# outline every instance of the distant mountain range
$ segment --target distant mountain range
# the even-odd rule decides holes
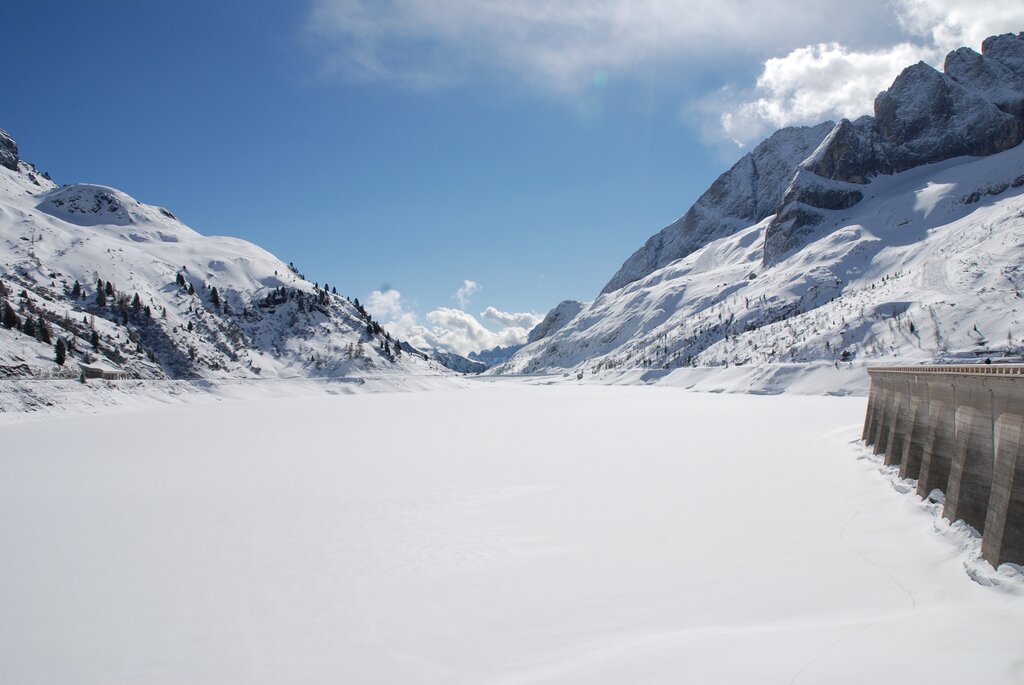
[[[560,303],[531,335],[530,342],[494,373],[572,372],[577,374],[616,369],[672,369],[689,366],[960,360],[1020,358],[1024,338],[1024,145],[1024,32],[985,39],[980,54],[966,47],[950,53],[941,72],[923,63],[908,67],[875,101],[875,116],[778,131],[724,172],[679,220],[659,232],[628,259],[592,303]]]

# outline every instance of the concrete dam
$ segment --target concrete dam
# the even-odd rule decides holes
[[[914,366],[869,368],[871,388],[862,438],[878,454],[884,454],[885,464],[898,466],[901,478],[918,479],[917,494],[926,499],[935,488],[945,493],[943,516],[950,521],[963,520],[982,534],[982,556],[995,567],[1003,562],[1024,563],[1024,365],[968,365],[960,366]]]

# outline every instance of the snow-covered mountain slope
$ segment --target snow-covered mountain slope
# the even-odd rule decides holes
[[[572,321],[586,305],[573,300],[565,300],[554,307],[537,326],[530,331],[527,342],[532,343],[552,335]]]
[[[79,363],[119,370],[135,378],[197,378],[336,377],[371,374],[442,373],[439,366],[416,354],[404,354],[387,334],[359,307],[327,286],[308,282],[292,267],[256,245],[236,238],[203,236],[180,222],[169,210],[146,205],[113,188],[85,183],[59,187],[17,157],[17,146],[3,132],[0,148],[16,162],[0,166],[0,312],[9,314],[0,331],[0,377],[79,377]],[[61,367],[55,363],[58,339],[67,345],[67,358]]]
[[[963,49],[949,54],[946,74],[921,64],[908,68],[876,100],[876,116],[838,123],[809,155],[794,166],[778,212],[748,226],[717,235],[686,256],[616,290],[608,290],[554,334],[529,344],[495,373],[523,373],[736,365],[806,364],[819,368],[826,363],[1019,357],[1024,347],[1020,289],[1024,286],[1024,108],[1024,43],[1024,33],[986,39],[982,54]]]
[[[720,239],[618,291],[600,297],[554,335],[528,345],[497,372],[526,373],[561,370],[586,371],[626,368],[768,364],[776,362],[923,360],[1017,356],[1024,345],[1024,145],[1008,151],[985,158],[962,157],[875,179],[864,187],[865,199],[850,209],[824,211],[824,218],[803,248],[768,268],[763,265],[764,234],[771,218]]]
[[[790,127],[779,130],[734,164],[732,168],[722,174],[682,217],[653,236],[624,263],[603,289],[602,293],[612,292],[694,251],[712,240],[731,234],[776,212],[797,165],[815,150],[834,126],[831,121],[813,127]]]

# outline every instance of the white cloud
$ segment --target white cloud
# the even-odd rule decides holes
[[[496,325],[504,327],[514,327],[531,329],[541,321],[543,317],[531,312],[510,313],[501,311],[489,305],[481,315],[482,318]]]
[[[432,325],[431,334],[437,345],[463,355],[474,351],[524,343],[529,331],[524,327],[506,326],[497,332],[493,332],[481,324],[474,316],[462,310],[441,307],[430,312],[425,316]]]
[[[617,75],[650,70],[656,63],[692,57],[711,61],[736,56],[728,53],[758,54],[777,52],[827,36],[833,40],[854,40],[866,36],[876,39],[888,11],[886,0],[863,0],[854,4],[837,0],[789,0],[785,5],[738,0],[558,0],[445,0],[315,0],[306,25],[325,53],[325,71],[348,80],[384,81],[412,87],[431,87],[461,81],[477,72],[498,70],[554,92],[574,92],[594,83],[595,74]]]
[[[389,320],[397,317],[402,314],[402,309],[400,300],[401,296],[398,290],[390,289],[386,291],[373,291],[364,306],[373,317],[379,320]]]
[[[887,87],[904,68],[919,61],[934,62],[944,54],[931,47],[903,43],[881,50],[866,52],[851,50],[837,43],[801,47],[782,57],[767,60],[753,90],[738,97],[726,89],[711,97],[703,109],[713,108],[721,113],[717,122],[721,134],[740,145],[758,140],[777,128],[797,124],[811,124],[831,119],[852,118],[871,113],[875,96]]]
[[[368,298],[367,310],[395,337],[420,348],[441,347],[462,355],[499,346],[515,345],[525,343],[529,331],[543,317],[534,313],[506,313],[489,306],[482,316],[495,325],[499,330],[490,330],[471,314],[461,309],[441,307],[428,312],[425,317],[429,325],[421,325],[416,314],[404,309],[401,295],[396,289],[386,291],[374,291]]]
[[[869,113],[876,94],[888,86],[901,69],[922,59],[938,66],[947,51],[965,45],[979,49],[981,40],[991,34],[1024,29],[1024,4],[1018,0],[792,0],[768,3],[744,0],[452,0],[313,0],[306,32],[323,54],[323,74],[351,81],[383,82],[424,89],[471,80],[512,78],[531,87],[571,96],[582,121],[600,119],[602,103],[590,89],[612,81],[646,75],[683,81],[685,74],[712,67],[717,73],[757,59],[763,66],[756,84],[724,89],[686,109],[711,140],[751,144],[777,127]]]
[[[981,42],[990,35],[1024,30],[1024,4],[1009,0],[893,0],[899,22],[909,33],[928,39],[944,53],[962,46],[967,46],[980,51]]]
[[[1012,3],[1001,0],[894,0],[892,8],[906,39],[895,44],[870,50],[855,50],[836,42],[814,44],[794,49],[784,56],[766,60],[754,88],[739,92],[727,87],[706,99],[694,109],[698,118],[713,116],[711,123],[704,119],[704,134],[712,139],[723,137],[740,145],[755,142],[778,127],[799,124],[814,124],[828,119],[851,118],[871,113],[875,95],[889,86],[902,69],[923,60],[940,69],[947,52],[965,45],[980,51],[981,40],[990,35],[1024,29],[1024,3]]]
[[[474,294],[482,289],[478,283],[469,279],[464,279],[463,284],[456,292],[455,297],[462,309],[466,308],[473,294]]]

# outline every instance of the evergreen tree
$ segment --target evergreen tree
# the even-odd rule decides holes
[[[195,290],[193,284],[189,283],[188,291],[190,295],[195,295]]]
[[[66,360],[67,351],[65,343],[62,338],[59,337],[55,345],[55,360],[58,366],[63,366]]]
[[[32,317],[27,316],[23,324],[22,331],[25,335],[32,337],[36,336],[37,329],[35,321]]]
[[[49,324],[40,315],[37,319],[36,328],[36,336],[38,341],[47,344],[51,344],[52,340]]]
[[[77,300],[82,298],[82,291],[80,283],[76,280],[74,283],[71,294],[72,298]]]
[[[141,300],[138,293],[136,292],[133,297],[131,302],[131,306],[134,312],[137,314],[141,311],[142,303],[141,305]]]
[[[211,291],[210,298],[210,302],[216,307],[220,307],[220,297],[217,288],[213,287]]]
[[[109,296],[113,296],[114,294],[114,289],[111,282],[107,280],[105,287],[106,294]]]
[[[176,278],[176,282],[179,286],[180,287],[184,288],[186,284],[185,279],[182,273],[178,271]]]
[[[90,341],[92,346],[95,350],[99,350],[100,342],[98,332],[94,329],[92,329]]]
[[[103,307],[107,304],[105,291],[101,288],[97,290],[96,299],[96,304],[101,307]]]
[[[0,316],[0,323],[6,328],[12,329],[20,327],[20,320],[14,310],[5,299],[2,306],[2,316]]]

